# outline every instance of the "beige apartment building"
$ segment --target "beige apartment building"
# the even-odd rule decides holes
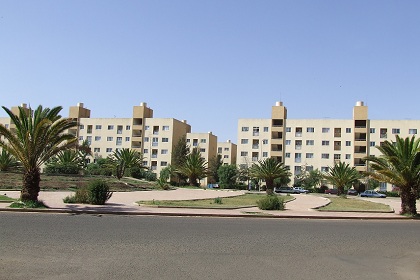
[[[289,167],[294,176],[305,170],[311,170],[316,169],[325,172],[337,162],[342,161],[350,164],[360,171],[367,171],[367,166],[363,159],[370,155],[379,156],[380,154],[376,147],[386,140],[395,141],[395,135],[402,137],[417,135],[420,129],[420,120],[369,120],[368,115],[368,107],[359,100],[353,108],[353,119],[286,119],[286,113],[284,117],[284,157],[282,162]],[[273,139],[269,137],[275,135],[269,126],[275,122],[271,119],[240,119],[238,123],[238,164],[249,164],[268,157],[278,156],[278,151],[273,151]],[[380,183],[380,190],[392,190],[392,184]],[[273,110],[278,106],[282,107],[281,103],[277,103]],[[277,119],[283,115],[276,115]]]
[[[226,142],[218,142],[217,145],[217,154],[221,155],[223,165],[227,165],[236,164],[237,152],[237,145],[231,142],[231,140],[227,140]]]

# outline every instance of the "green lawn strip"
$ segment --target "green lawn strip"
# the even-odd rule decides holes
[[[12,202],[16,201],[16,199],[11,198],[5,195],[0,195],[0,203],[3,203],[1,202],[5,203]]]
[[[319,211],[323,211],[346,212],[393,212],[389,205],[381,204],[383,203],[378,203],[357,199],[353,199],[338,197],[327,197],[332,202],[327,205],[316,209]]]
[[[166,201],[164,200],[140,201],[136,202],[140,205],[154,206],[173,207],[183,207],[206,208],[232,208],[230,209],[238,208],[253,207],[257,205],[257,201],[266,195],[264,194],[245,194],[239,196],[229,197],[225,197],[221,198],[221,203],[215,203],[215,199],[208,199],[186,200],[178,200]],[[291,196],[281,196],[284,200],[286,202],[294,198]]]

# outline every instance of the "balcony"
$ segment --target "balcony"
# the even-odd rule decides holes
[[[295,137],[302,137],[302,132],[296,132],[295,135]]]
[[[302,145],[296,145],[295,148],[297,150],[301,150],[302,149]]]
[[[259,145],[254,145],[256,144],[252,145],[252,149],[259,149]]]

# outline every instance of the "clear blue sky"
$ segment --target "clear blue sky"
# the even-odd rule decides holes
[[[0,5],[0,105],[9,107],[28,102],[31,106],[64,106],[63,115],[68,116],[68,107],[83,102],[92,112],[92,117],[131,117],[132,107],[146,101],[153,110],[155,117],[185,119],[192,125],[193,132],[214,132],[220,141],[237,141],[237,122],[239,118],[269,118],[275,101],[283,101],[288,110],[288,118],[351,118],[353,105],[360,99],[369,106],[369,118],[374,119],[420,119],[420,1],[356,0],[344,1],[220,0],[197,1],[169,0],[126,0],[122,1],[90,0],[47,1],[1,0]],[[1,109],[0,116],[7,116]]]

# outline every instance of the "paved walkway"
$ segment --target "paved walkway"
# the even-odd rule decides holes
[[[321,196],[300,194],[294,195],[295,200],[286,203],[286,211],[264,211],[255,207],[236,209],[204,209],[182,208],[169,208],[145,206],[138,206],[135,201],[150,200],[186,200],[236,196],[246,193],[246,191],[210,190],[184,189],[180,188],[175,190],[165,191],[114,192],[110,200],[104,205],[66,204],[62,201],[64,197],[74,194],[73,192],[50,192],[41,191],[39,197],[50,209],[42,211],[60,212],[93,213],[103,214],[108,213],[133,215],[131,214],[146,215],[174,215],[197,216],[216,216],[239,217],[259,217],[263,216],[269,218],[275,217],[292,218],[316,218],[323,219],[327,218],[346,219],[408,219],[398,215],[400,204],[399,198],[374,199],[359,198],[390,205],[392,209],[397,210],[393,213],[346,212],[323,212],[313,209],[329,203],[329,199]],[[0,193],[13,198],[19,198],[20,191],[4,191]],[[9,211],[8,203],[0,203],[0,210]]]

